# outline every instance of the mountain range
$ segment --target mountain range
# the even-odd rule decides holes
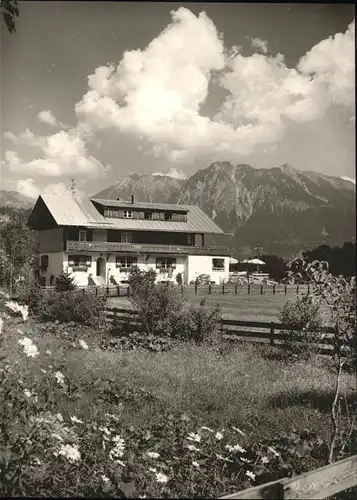
[[[215,162],[206,168],[199,170],[188,179],[176,168],[167,175],[156,173],[151,175],[134,173],[94,195],[98,198],[130,200],[132,193],[137,200],[164,203],[179,203],[197,205],[219,225],[228,235],[205,239],[208,244],[228,245],[234,255],[239,258],[251,257],[260,253],[271,253],[289,258],[303,250],[315,247],[323,243],[333,246],[340,246],[346,241],[355,241],[356,231],[355,184],[349,180],[325,175],[312,171],[300,171],[286,164],[268,169],[257,169],[245,164],[233,165],[228,162]],[[8,206],[28,208],[34,201],[16,192],[0,191],[0,206]]]
[[[355,240],[355,186],[351,181],[337,177],[328,176],[311,171],[300,171],[286,164],[268,169],[257,169],[245,164],[233,165],[228,162],[215,162],[205,169],[199,170],[186,180],[180,176],[146,175],[132,174],[106,189],[98,193],[94,197],[129,200],[132,194],[140,201],[151,201],[197,205],[219,225],[229,236],[212,238],[209,242],[228,245],[237,257],[246,257],[258,253],[273,253],[288,258],[302,250],[315,247],[323,243],[331,245],[342,245],[344,241]]]

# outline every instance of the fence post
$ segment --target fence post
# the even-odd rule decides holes
[[[238,285],[236,282],[235,287],[235,295],[237,295]]]
[[[85,288],[83,288],[83,295],[85,295],[86,291],[85,292]]]
[[[263,284],[261,284],[261,289],[260,294],[263,295]]]
[[[277,294],[276,293],[276,286],[274,283],[273,288],[273,295]]]
[[[249,296],[251,292],[250,285],[251,284],[248,284],[248,294]]]
[[[225,292],[224,283],[222,283],[222,294],[226,293]]]
[[[184,292],[184,288],[182,284],[181,285],[181,292],[182,296]]]
[[[296,294],[299,294],[299,284],[297,285]]]
[[[130,294],[130,288],[128,285],[127,290],[127,295],[129,298]]]
[[[309,296],[310,293],[310,284],[308,282],[307,292]]]
[[[120,289],[118,284],[117,289],[117,294],[119,298],[120,295]]]
[[[287,293],[287,286],[285,283],[284,290],[285,296]]]
[[[274,324],[275,323],[271,322],[270,327],[270,345],[274,345]]]
[[[106,295],[109,296],[109,286],[107,286],[106,289]]]
[[[98,294],[98,288],[96,285],[95,292],[96,297]]]
[[[208,292],[210,295],[211,293],[211,283],[209,283]]]
[[[197,282],[195,285],[195,295],[197,295]]]

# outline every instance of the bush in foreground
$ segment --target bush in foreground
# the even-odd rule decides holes
[[[319,304],[313,303],[309,296],[305,295],[294,301],[289,300],[279,309],[279,320],[286,326],[285,335],[288,335],[284,341],[284,347],[288,354],[303,356],[310,356],[313,352],[317,341],[317,337],[322,326],[322,320],[320,314],[320,309]]]
[[[105,311],[106,297],[87,294],[81,294],[73,290],[74,291],[57,292],[51,291],[42,295],[37,305],[37,312],[38,318],[42,321],[74,322],[95,327],[103,325],[105,319],[104,315]]]

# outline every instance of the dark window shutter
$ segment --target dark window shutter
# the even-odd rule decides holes
[[[120,218],[124,218],[124,210],[119,210],[119,215],[118,213],[119,217]]]
[[[93,241],[93,230],[87,230],[87,241]]]

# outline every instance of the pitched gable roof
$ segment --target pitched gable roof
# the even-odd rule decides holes
[[[133,219],[117,218],[110,218],[102,216],[89,198],[78,199],[73,198],[70,193],[60,195],[44,194],[39,196],[33,211],[30,217],[29,222],[34,218],[33,215],[39,203],[44,204],[58,226],[79,226],[97,228],[109,228],[121,230],[132,230],[178,232],[220,234],[225,234],[199,207],[190,205],[175,205],[151,203],[142,203],[147,208],[157,209],[159,204],[164,210],[179,210],[187,212],[187,222]],[[100,200],[102,205],[111,206],[112,200]]]

